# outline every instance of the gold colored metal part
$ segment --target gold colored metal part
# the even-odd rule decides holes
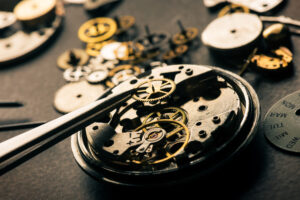
[[[131,60],[135,60],[135,59],[140,57],[142,53],[143,49],[144,51],[144,47],[143,45],[139,43],[135,43],[131,41],[127,42],[123,42],[115,51],[115,54],[117,58],[117,59],[125,61]]]
[[[278,49],[274,50],[274,53],[279,56],[288,63],[291,63],[293,59],[293,55],[291,51],[287,48],[285,47],[281,47]]]
[[[106,41],[105,41],[97,43],[87,43],[86,47],[86,51],[88,55],[93,56],[98,56],[102,47],[110,43],[115,42],[115,40],[108,40]]]
[[[95,18],[90,20],[86,22],[82,25],[81,26],[78,31],[78,38],[84,42],[91,43],[101,42],[106,40],[110,38],[116,33],[117,29],[117,25],[114,19],[103,17],[98,17],[100,18]]]
[[[218,12],[218,17],[221,17],[228,14],[237,13],[248,13],[250,12],[249,8],[246,7],[241,5],[234,4],[230,4],[221,9],[219,13]]]
[[[266,55],[260,54],[262,55],[255,55],[251,60],[251,62],[256,64],[258,67],[269,70],[275,70],[280,68],[281,67],[287,67],[288,64],[285,61],[278,58],[272,57]]]
[[[292,62],[293,58],[293,54],[285,47],[280,47],[280,48],[273,51],[272,52],[278,57],[272,56],[268,56],[263,54],[259,55],[255,55],[251,60],[251,62],[256,64],[256,66],[264,69],[271,70],[275,70],[280,68],[284,68],[286,67]]]
[[[136,94],[133,95],[133,98],[139,101],[145,102],[158,101],[163,99],[167,97],[172,94],[175,90],[176,86],[174,82],[172,80],[164,78],[160,78],[162,79],[152,79],[145,81],[141,83],[136,86],[137,89]]]
[[[145,120],[144,118],[143,124],[149,123],[149,122],[157,120],[165,119],[169,119],[179,121],[185,124],[186,124],[187,120],[186,112],[182,109],[178,107],[166,107],[168,108],[164,108],[160,111],[157,111],[153,112],[146,116]]]
[[[72,49],[67,51],[66,51],[59,56],[57,60],[57,66],[61,69],[65,70],[76,66],[81,66],[85,65],[88,61],[89,60],[89,56],[84,50],[80,49]],[[74,60],[72,61],[72,58]],[[73,55],[73,58],[72,57]]]
[[[186,45],[182,45],[175,47],[175,49],[174,50],[170,50],[164,53],[162,57],[164,61],[165,60],[171,60],[182,55],[187,52],[188,48],[188,46]]]
[[[190,137],[190,133],[186,125],[179,121],[172,120],[168,119],[162,119],[160,120],[154,121],[144,124],[143,124],[134,131],[144,130],[143,131],[143,132],[147,131],[147,127],[151,126],[152,127],[163,127],[163,124],[168,124],[175,127],[173,129],[169,131],[168,131],[165,137],[168,142],[168,138],[172,143],[177,140],[181,140],[182,142],[181,146],[173,153],[172,152],[168,152],[166,147],[167,143],[164,147],[165,153],[164,157],[157,160],[152,161],[148,162],[154,158],[150,157],[141,161],[137,160],[135,160],[131,161],[137,164],[146,164],[144,163],[151,164],[158,164],[166,161],[169,160],[177,155],[185,148],[188,143]],[[185,139],[183,141],[182,137],[183,138]]]
[[[135,24],[135,18],[132,16],[122,16],[118,18],[119,22],[119,26],[116,32],[117,35],[122,33],[126,31],[130,28]]]
[[[198,29],[194,27],[190,27],[185,30],[185,34],[182,33],[182,32],[175,34],[172,38],[172,42],[177,45],[182,45],[187,43],[193,40],[197,37],[198,33]]]
[[[129,65],[120,65],[116,67],[109,71],[108,76],[108,77],[112,79],[113,77],[117,79],[120,82],[124,81],[124,75],[129,76],[133,76],[137,75],[141,73],[141,69],[137,66]],[[116,84],[111,80],[107,80],[106,83],[107,86],[111,88],[115,86]],[[123,71],[126,74],[119,73]],[[118,75],[118,77],[114,77],[117,75]]]

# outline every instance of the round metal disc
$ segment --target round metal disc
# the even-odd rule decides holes
[[[102,47],[101,52],[100,50],[100,54],[104,59],[109,60],[115,60],[116,58],[116,53],[114,53],[118,50],[117,49],[123,44],[119,42],[113,42],[111,43],[106,45]]]
[[[53,37],[62,23],[62,18],[58,15],[55,20],[53,22],[51,27],[47,27],[41,28],[38,30],[30,32],[28,32],[21,30],[18,31],[14,34],[8,37],[4,38],[0,38],[0,46],[1,50],[0,59],[0,64],[1,64],[12,61],[16,61],[16,60],[25,56],[43,46],[49,39]]]
[[[77,66],[81,66],[85,65],[88,61],[89,60],[89,56],[86,52],[85,50],[81,49],[72,49],[66,51],[59,56],[57,60],[57,66],[62,69],[65,70],[69,68],[71,68]],[[73,53],[74,58],[77,62],[75,66],[73,65],[71,56]]]
[[[56,4],[56,0],[25,0],[27,1],[22,1],[16,5],[16,6],[14,9],[14,13],[19,21],[27,21],[36,19],[45,15],[55,8]]]
[[[261,21],[257,15],[246,13],[233,13],[235,14],[226,15],[222,17],[216,19],[209,24],[205,29],[202,34],[202,40],[205,45],[214,49],[221,50],[231,50],[243,47],[255,41],[260,35],[262,31],[263,26]]]
[[[98,70],[96,71],[95,71],[89,74],[86,78],[89,83],[93,83],[93,84],[102,82],[102,81],[106,79],[108,75],[108,71],[106,70]]]
[[[0,30],[1,30],[8,27],[12,25],[16,22],[16,18],[14,14],[11,12],[0,11]]]
[[[90,84],[86,81],[79,81],[81,82],[76,82],[67,84],[62,87],[56,92],[54,100],[54,106],[56,110],[62,113],[68,113],[73,111],[90,103],[91,103],[96,100],[103,94],[104,90],[104,86],[100,85],[92,85]]]
[[[287,151],[300,153],[300,94],[300,90],[297,91],[283,98],[273,105],[268,112],[265,117],[264,122],[264,129],[265,137],[274,145],[279,148]]]

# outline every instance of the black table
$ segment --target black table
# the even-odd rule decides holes
[[[203,199],[213,198],[232,199],[300,199],[300,156],[280,151],[269,144],[264,137],[261,126],[251,146],[241,155],[233,161],[223,171],[207,180],[199,180],[187,185],[183,185],[172,188],[162,188],[136,189],[110,186],[96,181],[83,172],[76,164],[71,151],[69,138],[63,141],[0,177],[0,199],[112,199],[116,198],[151,199],[165,198],[172,199],[188,198]],[[56,90],[65,84],[61,71],[56,67],[56,58],[66,49],[84,47],[77,37],[78,27],[90,17],[81,6],[67,5],[65,21],[62,30],[52,42],[45,48],[24,61],[0,69],[0,99],[20,100],[26,104],[23,108],[11,108],[1,109],[1,123],[17,122],[29,120],[33,121],[50,120],[60,116],[53,108],[52,104]],[[203,4],[202,0],[179,0],[155,1],[126,0],[110,12],[106,16],[127,15],[136,16],[136,22],[141,31],[140,34],[144,34],[143,25],[148,25],[152,31],[167,31],[173,34],[179,31],[176,20],[181,19],[185,26],[197,26],[201,32],[209,22],[216,18],[217,12],[209,11]],[[300,89],[300,36],[293,36],[294,72],[292,76],[280,80],[276,80],[251,72],[245,74],[244,78],[252,84],[260,98],[262,118],[272,104],[286,95]],[[192,63],[198,64],[223,66],[211,56],[207,48],[201,44],[198,50],[191,53]],[[300,20],[300,2],[289,0],[281,8],[275,10],[274,15],[284,15]],[[0,132],[0,141],[3,141],[22,132],[22,130],[14,131]],[[234,67],[226,69],[237,72]],[[0,7],[10,7],[7,3]]]

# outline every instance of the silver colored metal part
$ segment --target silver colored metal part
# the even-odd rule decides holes
[[[119,42],[113,42],[108,44],[104,46],[103,46],[100,52],[100,54],[104,59],[109,60],[115,60],[117,59],[116,52],[118,48],[123,44]]]
[[[264,123],[264,132],[265,136],[269,142],[280,149],[287,151],[296,153],[300,153],[300,131],[299,133],[300,127],[300,90],[299,90],[283,98],[274,104],[269,110],[265,116]]]
[[[209,47],[220,51],[224,51],[233,50],[245,47],[245,46],[249,45],[257,40],[261,34],[263,27],[262,23],[257,15],[245,13],[236,13],[224,16],[216,19],[209,24],[202,33],[201,38],[204,44]]]
[[[245,6],[254,11],[259,13],[263,13],[268,11],[276,7],[281,3],[284,1],[282,0],[203,0],[205,6],[210,8],[218,5],[221,3],[226,3],[224,2],[232,3],[240,5]]]
[[[298,20],[293,19],[289,17],[283,16],[260,16],[260,18],[262,21],[269,22],[274,22],[286,24],[295,26],[300,27],[300,21]]]
[[[71,4],[83,4],[87,1],[85,0],[64,0],[64,3]]]
[[[91,73],[92,70],[87,66],[78,66],[74,68],[70,68],[66,69],[64,73],[63,74],[64,79],[67,81],[71,82],[75,82],[79,81],[82,78],[86,76]]]
[[[89,83],[99,83],[106,79],[108,75],[108,71],[106,70],[96,70],[98,71],[94,71],[87,75],[86,78]]]
[[[104,86],[100,85],[92,85],[90,84],[86,81],[81,81],[79,82],[69,83],[60,88],[56,93],[54,99],[54,106],[56,110],[62,113],[68,113],[73,111],[95,101],[96,100],[103,94],[105,90]]]
[[[16,18],[14,14],[11,12],[0,11],[0,30],[4,29],[11,26],[12,25],[16,22]]]
[[[36,50],[42,46],[51,38],[52,38],[57,31],[60,26],[62,22],[62,17],[58,16],[57,16],[53,23],[51,27],[47,27],[41,28],[38,30],[30,32],[26,32],[21,30],[18,31],[14,34],[6,38],[1,38],[0,41],[0,47],[2,51],[0,55],[0,64],[16,60],[27,55],[32,52]]]
[[[136,75],[136,73],[135,75],[132,69],[126,69],[121,71],[120,71],[115,74],[111,79],[111,80],[115,86],[116,85],[117,85],[124,81],[125,81],[132,77]]]
[[[76,160],[83,169],[94,177],[113,183],[128,185],[160,185],[178,183],[178,176],[173,176],[168,173],[185,173],[184,179],[208,174],[215,169],[225,163],[247,146],[252,139],[257,129],[260,111],[258,98],[252,87],[242,78],[228,71],[214,67],[191,65],[173,65],[160,68],[155,68],[149,73],[136,79],[125,81],[121,85],[129,82],[137,84],[142,83],[147,80],[171,77],[176,85],[176,90],[170,97],[170,101],[166,100],[160,104],[155,104],[150,107],[133,99],[128,100],[125,104],[110,113],[109,125],[115,129],[116,133],[102,149],[91,149],[85,138],[89,133],[90,128],[80,132],[72,137],[72,149]],[[185,111],[187,119],[186,125],[172,117],[172,114],[162,115],[158,118],[151,118],[152,126],[148,129],[159,132],[162,127],[168,134],[176,136],[174,143],[166,143],[162,140],[158,140],[159,145],[147,143],[143,145],[143,135],[138,128],[150,113],[170,106],[180,107]],[[184,144],[184,148],[175,156],[149,165],[145,162],[131,162],[125,156],[132,155],[134,159],[144,155],[144,160],[158,158],[162,151],[158,148],[165,148],[169,151],[173,152]],[[181,134],[184,127],[192,133],[185,145]],[[161,120],[166,123],[155,124],[153,120]],[[113,90],[120,91],[123,87],[117,86]],[[176,123],[182,124],[182,126],[169,126]],[[168,176],[161,179],[160,175]]]

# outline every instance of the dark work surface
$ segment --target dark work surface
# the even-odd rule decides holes
[[[290,154],[276,149],[265,140],[261,126],[252,144],[241,156],[237,158],[221,172],[207,180],[198,180],[188,185],[181,185],[175,188],[135,189],[107,186],[94,180],[84,173],[76,164],[71,151],[69,138],[52,147],[4,175],[0,179],[0,199],[98,199],[119,199],[123,198],[144,199],[159,199],[163,198],[174,199],[262,199],[287,199],[291,200],[300,199],[300,159],[299,155]],[[26,104],[23,108],[17,108],[1,109],[0,123],[6,123],[30,120],[35,121],[50,120],[60,116],[53,108],[52,104],[55,91],[65,84],[62,75],[62,71],[56,67],[56,58],[66,49],[84,46],[77,37],[77,31],[80,25],[90,18],[81,6],[70,5],[66,7],[66,16],[62,30],[55,40],[50,43],[44,50],[24,61],[7,67],[0,70],[0,99],[20,100]],[[163,1],[145,0],[125,0],[106,16],[125,15],[132,15],[136,17],[137,24],[143,34],[143,25],[148,24],[152,31],[167,31],[173,34],[178,31],[177,20],[181,19],[186,26],[197,26],[201,33],[206,25],[216,17],[216,13],[205,8],[201,0],[167,0]],[[261,105],[261,116],[263,117],[272,104],[286,95],[300,89],[300,36],[292,36],[294,51],[294,74],[286,79],[274,80],[251,72],[245,74],[244,78],[252,84],[259,97]],[[191,53],[191,62],[196,64],[215,65],[222,67],[222,60],[214,60],[206,47],[201,44],[199,49]],[[282,8],[276,10],[275,15],[285,15],[299,20],[300,1],[292,0],[286,2]],[[0,133],[1,142],[23,132],[19,131],[9,131]],[[232,71],[237,72],[235,68],[226,68]]]

